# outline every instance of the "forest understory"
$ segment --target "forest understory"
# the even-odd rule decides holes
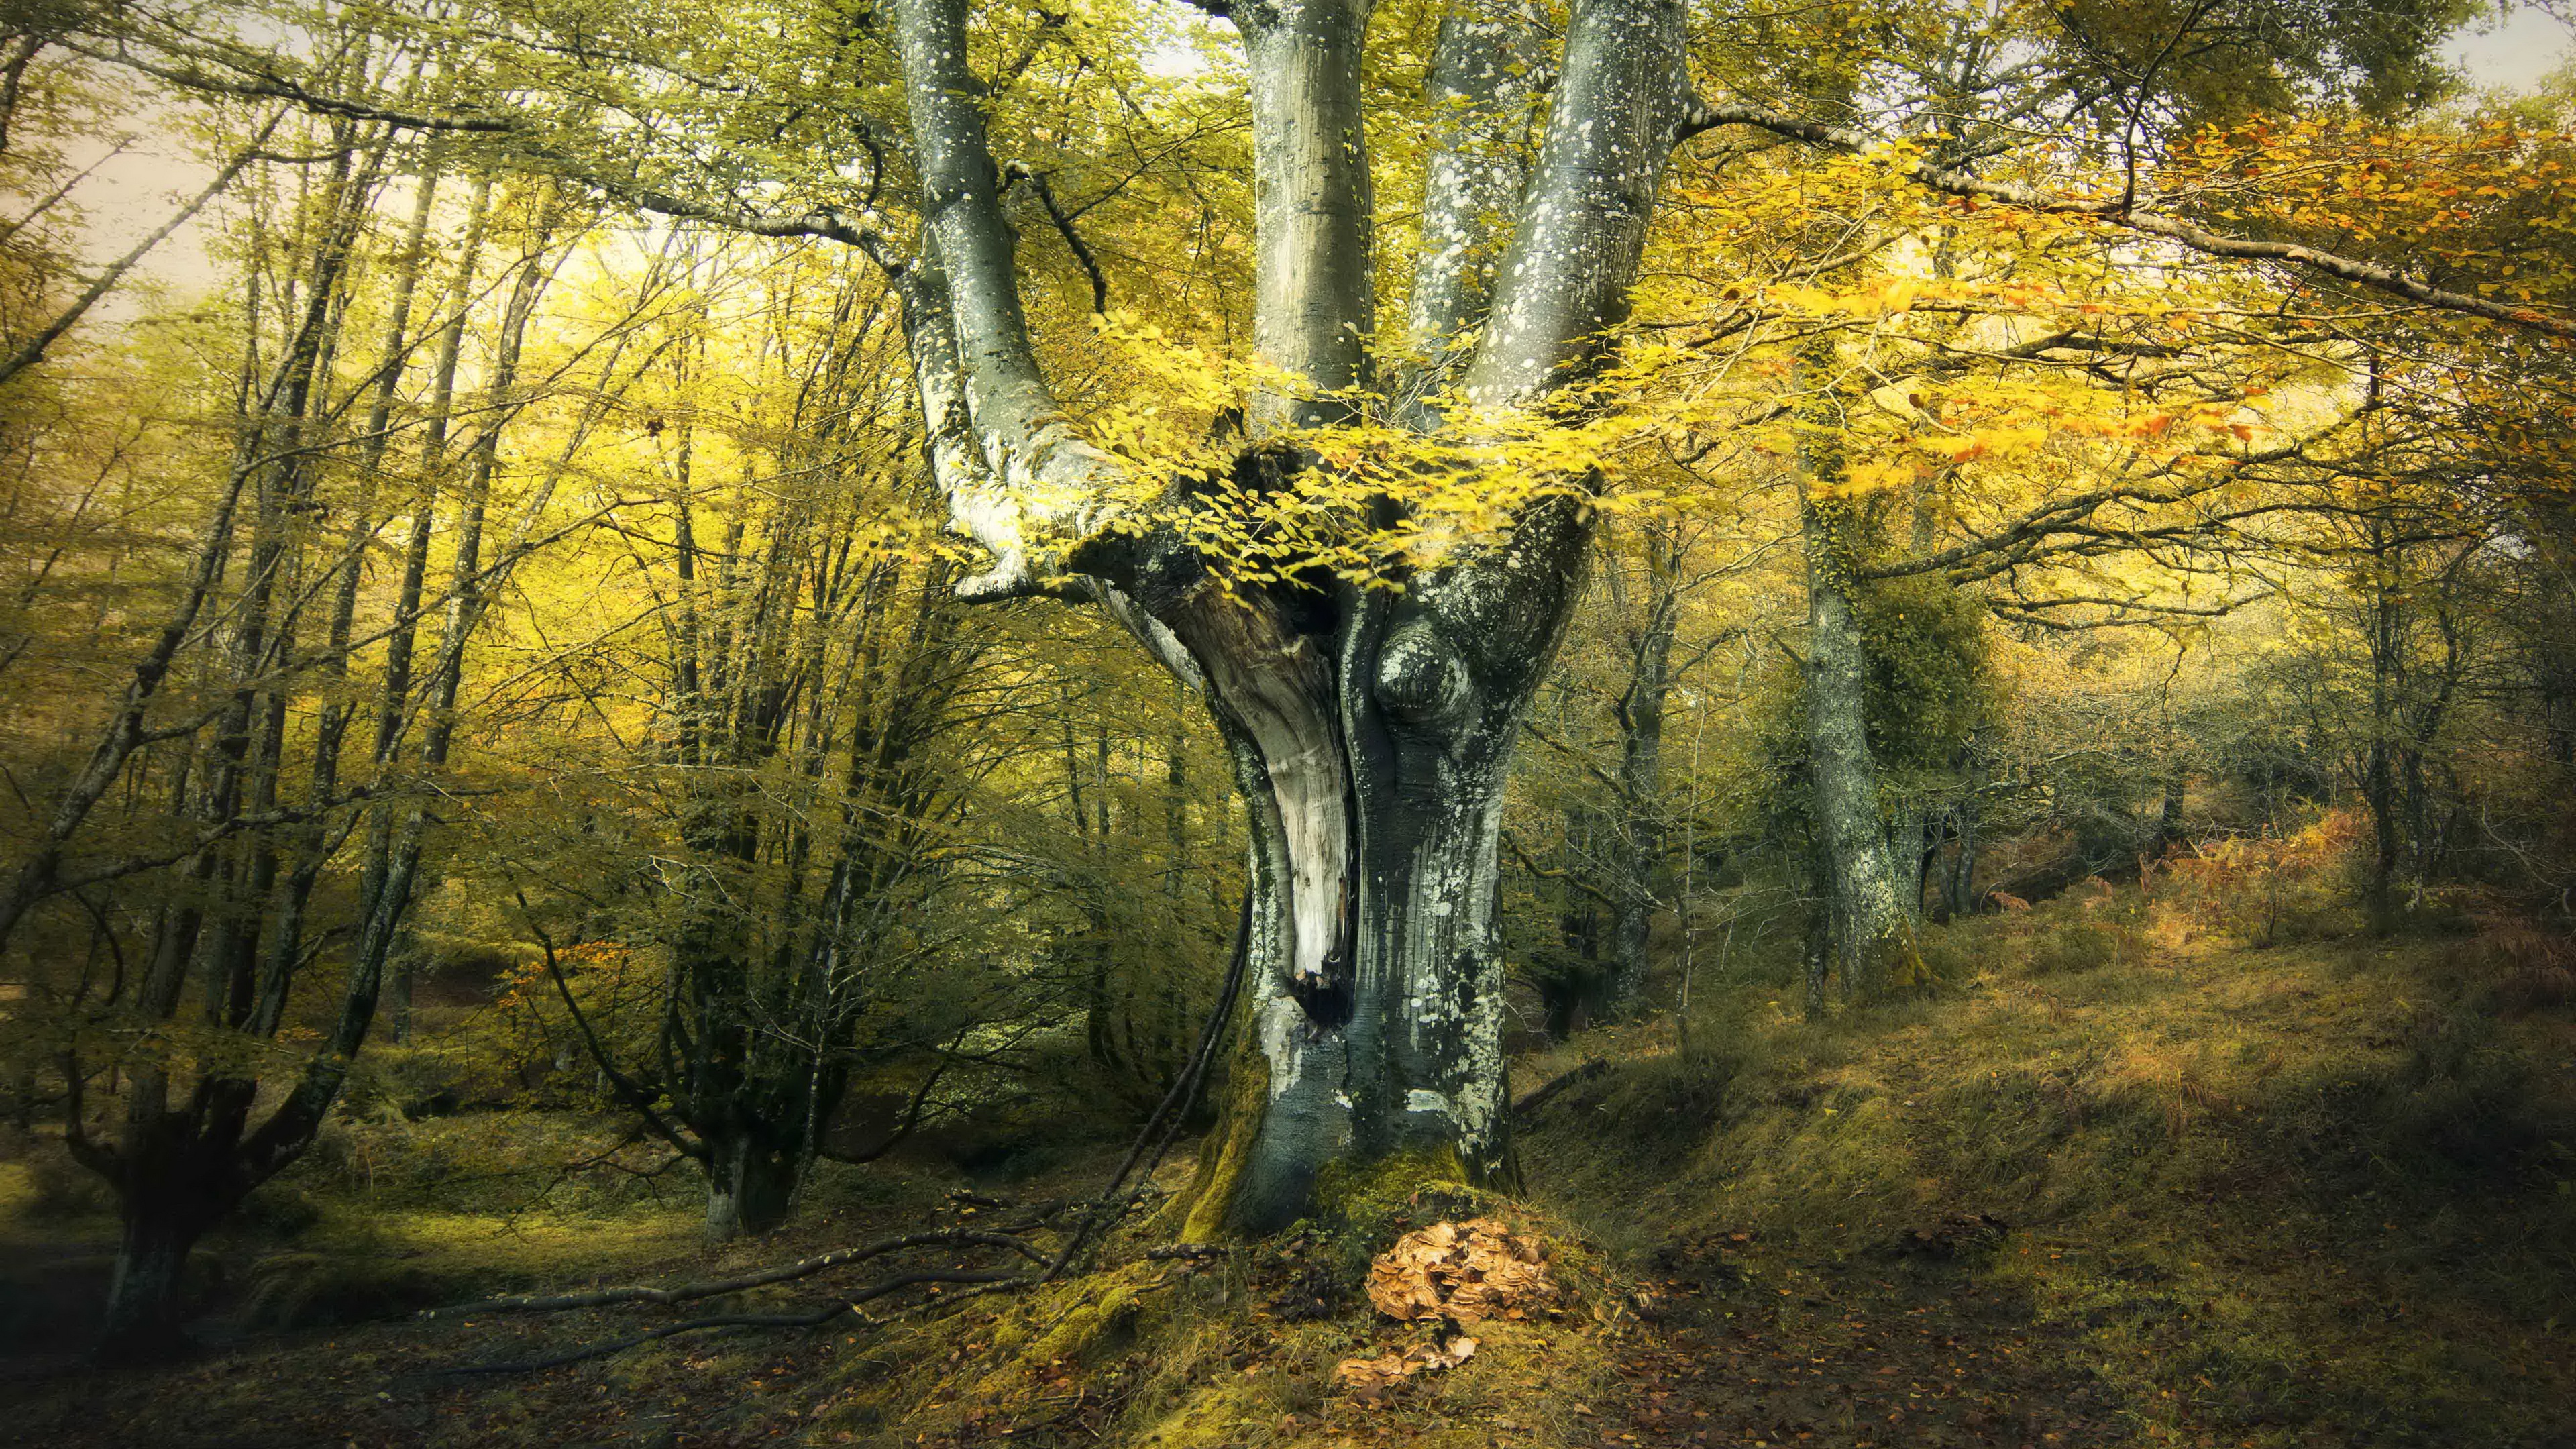
[[[13,0],[0,4],[0,1441],[60,1449],[825,1444],[882,1446],[2576,1449],[2576,0]]]
[[[2564,1445],[2576,1397],[2568,1304],[2575,1296],[2576,998],[2562,968],[2519,961],[2466,923],[2429,937],[2373,938],[2330,916],[2268,948],[2197,932],[2133,886],[1929,932],[1945,984],[1923,999],[1811,1023],[1757,981],[1706,992],[1684,1050],[1670,1021],[1584,1033],[1513,1063],[1524,1102],[1563,1073],[1580,1073],[1525,1114],[1521,1197],[1389,1179],[1355,1187],[1338,1211],[1271,1240],[1172,1257],[1147,1209],[1087,1275],[872,1326],[702,1331],[557,1369],[477,1374],[701,1315],[823,1303],[864,1269],[673,1308],[423,1316],[488,1295],[705,1279],[1092,1189],[1124,1147],[1096,1123],[1032,1118],[814,1186],[807,1210],[777,1236],[715,1252],[700,1247],[697,1203],[587,1172],[558,1182],[543,1159],[614,1125],[533,1112],[382,1122],[299,1168],[196,1266],[201,1349],[160,1370],[89,1371],[72,1348],[100,1298],[115,1230],[73,1179],[7,1169],[7,1398],[18,1441],[69,1446],[618,1444],[1651,1445]],[[1565,1298],[1529,1321],[1480,1324],[1474,1358],[1372,1395],[1337,1386],[1335,1364],[1423,1339],[1364,1296],[1365,1263],[1411,1226],[1475,1212],[1499,1215],[1547,1242]],[[505,1137],[523,1143],[517,1165],[478,1155]],[[1193,1170],[1177,1153],[1160,1176],[1176,1192]]]

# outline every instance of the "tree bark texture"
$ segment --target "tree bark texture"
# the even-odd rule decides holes
[[[1881,810],[1866,721],[1868,659],[1855,600],[1853,509],[1834,495],[1846,472],[1840,399],[1834,380],[1839,367],[1827,342],[1810,348],[1795,417],[1799,461],[1806,476],[1801,506],[1802,540],[1808,576],[1809,611],[1804,678],[1807,769],[1828,929],[1825,956],[1840,977],[1844,995],[1856,999],[1916,982],[1921,970],[1902,882],[1910,877],[1895,859]]]
[[[925,223],[919,255],[898,269],[926,424],[952,523],[995,558],[972,592],[1045,592],[1101,605],[1204,696],[1231,753],[1252,825],[1249,1045],[1190,1220],[1192,1231],[1271,1229],[1307,1211],[1328,1164],[1417,1153],[1432,1172],[1477,1179],[1509,1171],[1501,1037],[1503,977],[1494,920],[1499,814],[1511,744],[1577,597],[1590,511],[1573,495],[1535,504],[1508,530],[1400,579],[1401,591],[1234,587],[1154,511],[1189,506],[1183,489],[1140,511],[1118,488],[1125,465],[1084,444],[1058,413],[1028,337],[967,49],[964,0],[900,0],[896,24],[922,177]],[[1572,11],[1551,109],[1532,155],[1530,28],[1505,5],[1459,4],[1441,27],[1430,82],[1439,106],[1411,321],[1420,352],[1455,358],[1457,388],[1481,407],[1532,407],[1598,362],[1626,306],[1663,164],[1690,109],[1681,6],[1671,0],[1581,0]],[[1370,386],[1372,223],[1361,77],[1366,0],[1243,0],[1232,8],[1250,63],[1256,218],[1256,350],[1299,384],[1250,407],[1246,477],[1286,482],[1319,463],[1298,447],[1295,428],[1352,417]],[[1393,399],[1389,412],[1420,431],[1448,426],[1436,410]]]
[[[1609,844],[1614,900],[1613,953],[1616,1006],[1625,1014],[1639,1010],[1650,965],[1648,952],[1652,923],[1664,895],[1661,877],[1667,843],[1661,807],[1665,714],[1674,682],[1673,651],[1681,614],[1680,548],[1668,530],[1650,529],[1644,543],[1641,596],[1631,605],[1636,612],[1626,638],[1630,679],[1615,708],[1622,739],[1616,791],[1619,816]]]

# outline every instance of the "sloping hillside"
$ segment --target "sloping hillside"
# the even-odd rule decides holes
[[[1660,1034],[1569,1046],[1541,1067],[1608,1053],[1613,1069],[1551,1099],[1526,1141],[1538,1197],[1609,1239],[1673,1298],[1640,1384],[1672,1396],[1646,1424],[1708,1431],[1707,1442],[1920,1443],[2569,1444],[2576,1409],[2576,1051],[2564,969],[2501,932],[2428,941],[2312,940],[2257,949],[2229,935],[2196,936],[2182,912],[2144,906],[2134,891],[2060,902],[1935,933],[1949,985],[1917,1002],[1809,1023],[1763,986],[1738,988],[1698,1022],[1689,1054]]]

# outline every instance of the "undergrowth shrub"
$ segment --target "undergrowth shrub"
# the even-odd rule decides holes
[[[496,941],[433,931],[419,931],[414,938],[416,957],[415,999],[475,1001],[487,1000],[507,989],[514,978],[524,977],[543,960],[538,947],[523,941]]]
[[[30,1133],[11,1133],[5,1156],[15,1157],[23,1164],[25,1188],[17,1203],[17,1211],[32,1221],[56,1223],[115,1211],[114,1195],[106,1181],[74,1160],[61,1143]]]
[[[2159,914],[2185,934],[2224,934],[2255,949],[2350,934],[2355,928],[2355,872],[2359,867],[2364,826],[2355,811],[2327,811],[2306,827],[2278,835],[2239,836],[2199,846],[2150,867],[2145,881]]]
[[[2120,919],[2075,915],[2048,922],[2029,937],[2024,958],[2029,972],[2041,975],[2084,972],[2136,963],[2143,958],[2144,948],[2135,925]]]
[[[606,1105],[614,1094],[562,1004],[542,953],[530,945],[424,937],[409,1042],[382,1041],[359,1058],[344,1098],[361,1114],[390,1110],[413,1116],[442,1114],[467,1108],[516,1106],[585,1109]],[[659,985],[668,969],[661,955],[604,942],[578,942],[561,949],[555,966],[614,1059],[629,1063],[652,1060]]]
[[[2527,1163],[2546,1141],[2551,1127],[2535,1113],[2530,1071],[2523,1056],[2499,1040],[2492,1023],[2472,1011],[2454,1010],[2416,1012],[2403,1039],[2408,1058],[2376,1081],[2379,1136],[2388,1149],[2481,1177],[2509,1175]]]
[[[1665,1150],[1681,1150],[1696,1146],[1726,1117],[1730,1088],[1745,1072],[1748,1065],[1739,1051],[1700,1050],[1688,1053],[1669,1052],[1634,1060],[1562,1110],[1604,1115]]]
[[[2143,922],[2144,906],[2133,893],[2117,893],[2098,879],[2078,888],[2067,898],[2028,909],[1971,917],[1922,930],[1917,945],[1935,981],[1957,984],[1974,980],[1982,969],[2016,968],[2034,975],[2071,974],[2139,964],[2150,949]]]
[[[700,1180],[665,1165],[671,1154],[657,1143],[632,1141],[614,1120],[583,1114],[525,1111],[470,1114],[414,1121],[389,1113],[370,1119],[337,1121],[327,1126],[291,1175],[305,1189],[392,1205],[465,1212],[513,1212],[540,1205],[557,1212],[600,1213],[693,1195]]]
[[[2494,1020],[2466,998],[2443,1005],[2416,1007],[2369,1057],[2340,1059],[2273,1098],[2271,1159],[2306,1175],[2312,1189],[2329,1199],[2359,1191],[2393,1191],[2402,1195],[2441,1194],[2471,1185],[2514,1186],[2564,1152],[2572,1128],[2559,1099],[2540,1090],[2521,1051],[2500,1037]]]
[[[2576,940],[2520,914],[2491,913],[2472,918],[2476,933],[2451,945],[2443,954],[2443,967],[2460,980],[2484,991],[2496,1012],[2513,1017],[2564,1008],[2576,1002]]]
[[[297,1252],[271,1255],[253,1264],[244,1278],[241,1313],[249,1325],[282,1330],[400,1317],[462,1297],[465,1285],[427,1271],[424,1267],[364,1254]]]
[[[252,1231],[275,1238],[293,1238],[313,1228],[323,1217],[322,1208],[309,1194],[288,1184],[271,1182],[253,1191],[237,1210],[236,1221]]]

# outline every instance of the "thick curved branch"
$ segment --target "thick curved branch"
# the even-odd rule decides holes
[[[1483,324],[1491,304],[1495,275],[1527,179],[1533,112],[1545,63],[1543,32],[1513,0],[1460,0],[1443,16],[1426,85],[1433,113],[1433,146],[1426,162],[1420,238],[1408,317],[1411,345],[1422,358],[1404,390],[1414,402],[1446,385],[1447,366],[1461,349],[1461,338]],[[1426,432],[1440,422],[1429,408],[1416,408],[1408,421]]]
[[[881,245],[871,230],[826,207],[788,216],[765,216],[613,178],[537,138],[534,127],[520,116],[450,114],[402,108],[320,91],[273,71],[254,69],[234,61],[217,62],[238,74],[232,78],[195,65],[165,63],[142,57],[123,44],[108,48],[69,39],[55,41],[65,50],[199,94],[278,100],[310,113],[390,126],[427,135],[447,134],[489,137],[526,160],[541,163],[548,171],[648,213],[711,224],[747,235],[779,239],[811,238],[838,242],[878,254]],[[856,122],[862,141],[874,155],[886,148],[880,125],[862,117]]]
[[[51,42],[62,49],[102,63],[124,68],[188,91],[250,99],[284,100],[305,111],[363,122],[381,123],[421,133],[512,135],[525,130],[524,123],[508,117],[445,115],[402,109],[318,92],[289,78],[232,62],[220,62],[239,76],[228,78],[191,65],[166,63],[144,58],[122,42],[106,48],[66,36],[55,36]]]
[[[1520,218],[1497,283],[1493,311],[1465,382],[1467,396],[1486,407],[1532,403],[1603,357],[1607,331],[1624,321],[1662,171],[1689,100],[1683,7],[1675,0],[1579,0],[1568,26],[1562,70],[1541,149],[1522,201]]]
[[[991,478],[985,516],[957,520],[1000,559],[1008,572],[1044,581],[1068,571],[1063,559],[1072,548],[1110,528],[1121,511],[1114,494],[1124,479],[1119,463],[1084,440],[1063,418],[1037,361],[1017,287],[1014,235],[999,205],[1000,172],[991,154],[976,79],[968,67],[964,0],[900,0],[896,30],[920,171],[925,255],[935,256],[946,281],[947,318],[965,424]],[[935,323],[925,314],[915,339]]]

